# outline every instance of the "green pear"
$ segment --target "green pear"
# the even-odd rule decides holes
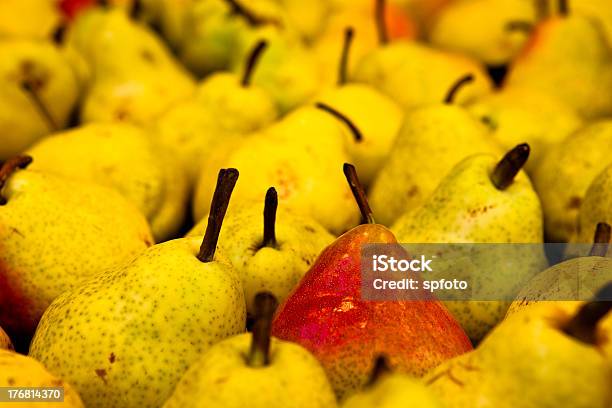
[[[400,243],[541,243],[543,239],[542,212],[539,200],[526,174],[520,171],[529,155],[529,145],[519,145],[497,162],[494,156],[483,154],[469,157],[455,166],[421,207],[408,212],[397,220],[392,229]],[[445,305],[458,321],[472,340],[477,342],[504,317],[512,299],[529,279],[546,268],[547,263],[543,248],[526,251],[523,247],[506,246],[502,248],[493,248],[477,255],[470,255],[472,248],[458,248],[457,251],[465,251],[472,262],[463,268],[458,262],[435,272],[446,278],[464,273],[469,276],[473,287],[482,287],[478,294],[471,294],[475,301],[453,300],[444,301]]]
[[[257,317],[252,334],[246,333],[223,340],[212,347],[192,365],[182,378],[171,397],[163,404],[164,408],[183,407],[222,407],[283,408],[289,406],[299,408],[336,408],[335,397],[322,367],[313,355],[301,346],[295,343],[283,341],[270,336],[272,317],[276,304],[275,298],[270,293],[260,292],[255,299]]]
[[[381,357],[377,360],[370,383],[364,390],[352,395],[342,403],[342,408],[394,408],[398,407],[413,408],[443,408],[440,402],[431,391],[427,389],[421,381],[406,374],[402,373],[391,373],[384,358]]]
[[[345,148],[346,138],[354,137],[350,127],[336,116],[324,110],[311,106],[306,106],[292,112],[271,126],[249,137],[232,150],[218,163],[222,167],[234,167],[241,171],[243,181],[237,188],[234,194],[234,203],[262,201],[261,192],[272,186],[276,188],[280,204],[292,208],[295,212],[307,215],[316,220],[324,227],[334,233],[340,233],[358,222],[359,214],[353,203],[350,191],[341,172],[338,171],[342,163],[348,160]],[[208,211],[208,205],[212,192],[211,178],[214,168],[203,168],[198,179],[193,203],[194,219],[201,219]]]
[[[526,170],[531,174],[537,166],[543,156],[555,145],[582,126],[583,122],[579,115],[569,106],[561,101],[549,95],[527,88],[507,87],[499,92],[483,96],[467,106],[468,110],[491,128],[494,137],[504,149],[510,149],[519,143],[526,142],[531,146],[530,160],[526,163]]]
[[[0,3],[0,37],[39,39],[48,39],[62,19],[56,0],[5,0]]]
[[[89,69],[90,82],[80,111],[82,121],[124,121],[140,124],[146,124],[178,101],[190,96],[194,90],[194,82],[190,75],[176,62],[166,47],[152,31],[130,19],[123,11],[117,8],[104,9],[94,8],[80,14],[71,27],[66,40],[66,47],[72,48],[83,57]]]
[[[150,246],[153,242],[148,224],[138,210],[118,193],[111,189],[89,183],[67,179],[45,172],[24,169],[32,160],[27,156],[19,156],[4,163],[0,171],[0,259],[0,324],[16,340],[25,340],[32,335],[41,316],[50,303],[63,292],[76,287],[90,277],[108,269],[127,262]]]
[[[550,408],[556,407],[581,408],[607,408],[612,394],[610,386],[611,366],[601,349],[609,345],[610,339],[604,336],[596,336],[599,321],[608,311],[612,302],[588,302],[575,314],[570,313],[558,302],[536,306],[528,312],[510,316],[492,331],[476,350],[447,361],[432,371],[425,379],[432,391],[438,395],[447,408],[497,407]],[[609,285],[600,292],[601,299],[612,300]]]
[[[187,181],[185,175],[181,172],[178,160],[153,142],[145,131],[133,125],[118,123],[98,123],[90,124],[49,137],[36,144],[27,152],[35,159],[29,169],[58,174],[67,177],[101,184],[115,189],[135,205],[149,221],[154,237],[159,241],[166,240],[176,234],[182,225],[187,203]]]
[[[199,84],[193,97],[177,104],[158,118],[152,126],[153,136],[162,146],[180,158],[191,183],[193,184],[202,167],[212,160],[220,159],[248,134],[275,122],[279,114],[274,99],[263,89],[251,83],[252,76],[259,58],[268,44],[263,40],[255,46],[246,60],[243,73],[239,76],[233,73],[223,72],[212,74]],[[220,167],[213,167],[215,173]]]
[[[272,186],[267,192],[262,216],[261,206],[253,205],[246,205],[234,209],[228,215],[224,224],[224,230],[220,237],[219,247],[227,256],[241,277],[247,304],[247,312],[252,315],[254,311],[254,299],[258,292],[267,291],[273,294],[279,302],[284,301],[316,259],[322,250],[334,240],[333,236],[314,220],[309,217],[295,213],[284,207],[278,208],[278,199],[276,190]],[[205,228],[204,219],[189,232],[188,236],[201,236]]]
[[[445,8],[438,15],[429,34],[430,41],[434,46],[454,52],[466,54],[490,66],[501,66],[511,61],[519,52],[529,37],[530,31],[508,29],[508,25],[518,21],[524,24],[535,24],[536,11],[530,1],[520,0],[473,0],[471,1],[456,1]]]
[[[42,400],[30,403],[26,402],[17,402],[9,401],[1,404],[4,406],[18,405],[25,406],[33,406],[43,408],[61,407],[64,408],[82,408],[85,406],[77,393],[71,385],[48,371],[41,363],[30,357],[25,356],[12,351],[4,350],[0,349],[0,387],[7,389],[16,389],[33,387],[40,388],[54,388],[61,387],[63,390],[63,402]]]
[[[569,105],[586,118],[595,118],[612,114],[612,97],[607,90],[612,86],[612,50],[599,23],[593,19],[572,13],[567,8],[567,0],[560,0],[565,6],[559,15],[547,19],[536,26],[528,43],[510,67],[505,83],[506,86],[523,86],[544,92],[556,97]]]
[[[348,58],[349,48],[352,42],[353,32],[352,28],[347,28],[345,32],[344,46],[339,71],[338,85],[321,93],[317,98],[319,102],[341,112],[348,117],[360,131],[361,139],[350,138],[347,143],[347,150],[352,163],[359,169],[359,176],[365,186],[369,186],[384,163],[391,150],[396,137],[402,124],[404,114],[400,107],[392,100],[372,87],[367,85],[347,82]]]
[[[501,149],[491,137],[488,128],[463,108],[450,103],[437,103],[407,112],[404,122],[389,156],[370,189],[370,202],[379,222],[385,225],[390,225],[402,214],[421,205],[442,179],[457,163],[466,157],[478,153],[501,154]],[[470,77],[466,76],[456,83],[446,99],[451,102],[456,92],[464,90],[459,88],[460,84],[467,82]]]
[[[568,137],[562,142],[553,146],[543,157],[533,173],[533,180],[534,186],[540,197],[544,213],[545,230],[549,240],[557,242],[567,242],[576,232],[578,214],[588,188],[594,178],[612,162],[609,153],[612,149],[612,120],[593,122]]]
[[[37,140],[66,126],[80,93],[79,84],[67,58],[51,43],[24,39],[1,39],[0,44],[0,74],[2,86],[0,88],[0,131],[3,135],[0,145],[0,162],[21,153]]]
[[[79,393],[88,407],[159,407],[169,396],[182,375],[192,363],[213,344],[227,337],[244,331],[246,315],[244,296],[238,275],[224,255],[216,252],[216,244],[230,196],[239,174],[234,168],[220,171],[209,223],[203,240],[199,237],[178,239],[151,247],[131,262],[98,275],[75,289],[64,293],[47,310],[38,327],[30,348],[30,355],[42,362],[49,370],[71,383]]]
[[[612,225],[612,161],[609,166],[595,178],[586,192],[578,217],[577,233],[572,241],[580,243],[590,242],[589,239],[592,232],[600,222],[605,222]]]

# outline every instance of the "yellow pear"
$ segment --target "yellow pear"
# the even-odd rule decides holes
[[[612,160],[607,168],[594,179],[584,196],[584,200],[581,206],[578,218],[577,233],[571,242],[583,243],[590,242],[590,236],[598,224],[602,222],[612,225]]]
[[[9,337],[4,330],[0,327],[0,349],[12,349],[13,347],[12,343]]]

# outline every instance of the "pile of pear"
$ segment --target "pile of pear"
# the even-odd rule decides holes
[[[64,407],[447,407],[610,408],[612,404],[612,248],[612,14],[606,0],[342,0],[305,2],[298,0],[5,0],[0,3],[0,377],[0,387],[64,387]],[[498,243],[535,244],[529,256],[479,258],[478,281],[495,282],[495,293],[480,294],[495,301],[366,301],[360,296],[361,247],[369,244]],[[569,243],[563,261],[551,266],[542,245],[546,242]],[[470,273],[459,266],[442,271],[448,279]]]

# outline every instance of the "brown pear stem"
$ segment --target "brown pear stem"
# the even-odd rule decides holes
[[[610,225],[603,222],[597,223],[596,230],[594,236],[594,244],[591,249],[590,256],[594,256],[605,257],[607,253],[612,233],[612,229]]]
[[[131,9],[129,15],[132,20],[136,20],[141,16],[143,9],[143,5],[141,0],[133,0]]]
[[[347,180],[351,190],[360,210],[362,217],[362,223],[367,224],[373,224],[375,223],[372,212],[368,202],[365,190],[360,182],[355,168],[352,164],[344,163],[343,167],[343,171]]]
[[[275,231],[276,216],[278,204],[278,199],[277,192],[274,187],[270,187],[267,191],[265,199],[264,210],[264,220],[263,243],[262,247],[267,247],[276,248],[277,246]]]
[[[353,38],[354,38],[354,29],[351,27],[347,27],[344,32],[344,38],[341,56],[339,68],[338,81],[337,80],[338,85],[342,85],[346,83],[348,79],[348,65],[349,53]]]
[[[255,322],[252,328],[252,338],[250,350],[247,359],[248,365],[252,367],[260,367],[269,365],[270,361],[270,346],[272,321],[273,315],[277,306],[277,301],[273,294],[269,292],[261,292],[256,295],[254,300],[255,314]]]
[[[530,153],[530,148],[528,144],[525,143],[518,145],[507,153],[496,166],[491,175],[490,178],[492,182],[498,190],[505,190],[513,181],[518,172],[522,169],[528,158]]]
[[[345,124],[350,130],[356,142],[362,141],[363,137],[360,131],[348,117],[340,112],[334,108],[322,102],[318,102],[315,104],[316,108],[320,109],[332,115]]]
[[[231,13],[238,15],[245,19],[251,27],[255,27],[260,26],[266,24],[271,24],[280,25],[280,22],[276,20],[262,18],[256,15],[243,5],[237,0],[225,0],[226,4],[227,2],[231,8]]]
[[[585,343],[595,345],[596,343],[597,326],[599,322],[612,308],[612,281],[598,291],[594,299],[584,304],[572,319],[567,323],[563,329],[565,333],[574,338]]]
[[[570,12],[569,7],[569,1],[567,0],[558,0],[558,6],[559,12],[561,16],[568,16]]]
[[[385,0],[376,0],[375,7],[375,11],[376,25],[378,36],[379,44],[383,45],[388,43],[389,39],[386,21],[386,4]]]
[[[42,100],[39,93],[41,86],[39,82],[33,79],[29,78],[25,78],[21,83],[21,87],[28,95],[41,116],[45,121],[50,131],[57,131],[59,127],[52,116],[50,112],[45,105]]]
[[[248,56],[245,70],[241,80],[241,86],[246,87],[250,85],[251,78],[258,61],[260,60],[260,56],[267,47],[269,43],[265,40],[259,40],[255,46]]]
[[[374,365],[372,372],[371,371],[370,377],[367,383],[367,386],[372,386],[381,379],[384,375],[388,374],[392,371],[390,365],[386,356],[384,355],[379,355],[376,359]]]
[[[550,7],[549,0],[534,0],[535,2],[536,14],[538,22],[539,21],[546,19],[550,16]]]
[[[474,75],[470,73],[465,75],[455,82],[449,90],[444,100],[444,103],[449,104],[453,103],[458,92],[461,88],[470,83],[474,81],[475,79]]]
[[[0,168],[0,201],[0,205],[4,205],[7,203],[7,199],[1,195],[1,192],[9,177],[18,169],[25,169],[32,161],[32,156],[22,155],[11,158],[4,162]]]
[[[228,207],[231,195],[239,175],[239,171],[233,168],[228,169],[221,169],[219,172],[217,182],[212,201],[208,220],[208,224],[205,233],[197,258],[202,262],[207,263],[213,260],[223,220]]]
[[[517,31],[522,32],[529,34],[533,31],[534,27],[534,23],[527,21],[522,21],[516,20],[518,21],[511,21],[507,23],[505,27],[506,31],[510,31],[513,32]]]
[[[63,44],[65,37],[65,36],[67,29],[67,22],[63,21],[57,25],[52,33],[51,38],[52,42],[57,45],[59,45]]]

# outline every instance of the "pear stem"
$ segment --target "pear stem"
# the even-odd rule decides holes
[[[131,9],[129,15],[132,20],[137,20],[140,16],[141,15],[143,10],[143,6],[141,0],[133,0]]]
[[[375,223],[372,212],[368,202],[365,190],[360,182],[355,168],[352,164],[344,163],[343,167],[343,171],[347,180],[354,197],[359,207],[362,217],[362,223],[367,224],[373,224]]]
[[[51,36],[51,39],[54,44],[59,45],[63,44],[65,37],[65,36],[67,29],[67,22],[63,21],[57,25],[54,30]]]
[[[38,111],[47,124],[48,127],[51,132],[57,131],[59,127],[52,116],[50,112],[45,105],[42,100],[39,94],[39,91],[42,85],[34,79],[30,78],[25,78],[21,83],[21,87],[28,95]]]
[[[507,31],[513,32],[517,31],[522,32],[529,34],[533,31],[534,27],[534,23],[527,21],[522,21],[519,20],[515,21],[511,21],[506,24],[505,29]]]
[[[455,82],[450,89],[447,94],[443,102],[447,104],[451,104],[454,102],[456,95],[461,88],[470,83],[474,81],[475,79],[474,75],[470,73],[465,75]]]
[[[267,247],[276,248],[277,246],[275,231],[276,216],[278,204],[278,199],[277,192],[274,187],[270,187],[267,191],[265,199],[264,212],[264,220],[263,243],[262,247]]]
[[[535,2],[536,14],[538,22],[539,21],[543,20],[549,17],[550,15],[550,7],[549,0],[534,0]]]
[[[372,386],[384,376],[392,371],[390,365],[386,356],[384,355],[379,355],[375,361],[374,366],[369,379],[366,386]]]
[[[570,11],[569,8],[569,4],[568,0],[559,0],[558,2],[558,6],[559,12],[561,16],[568,16]]]
[[[528,144],[525,143],[518,145],[507,153],[496,166],[491,175],[490,178],[492,182],[498,190],[505,190],[513,181],[518,172],[522,169],[528,158],[530,153],[530,148]]]
[[[258,292],[254,299],[255,315],[255,322],[252,328],[252,337],[250,350],[247,359],[248,365],[252,367],[260,367],[269,365],[270,361],[270,347],[272,320],[274,312],[277,306],[277,301],[273,294],[269,292]]]
[[[259,40],[249,55],[247,61],[245,70],[241,80],[241,86],[248,87],[252,78],[253,73],[257,63],[260,59],[260,57],[263,52],[268,46],[268,42],[265,40]]]
[[[386,13],[386,4],[385,0],[376,0],[375,7],[376,28],[377,28],[379,44],[383,45],[389,43],[389,38],[387,28],[385,15]]]
[[[239,174],[238,170],[232,168],[227,169],[221,169],[219,172],[216,186],[211,204],[207,227],[205,233],[197,258],[202,262],[207,263],[213,260],[223,220],[227,210],[232,192],[237,181]]]
[[[585,343],[595,345],[597,340],[597,336],[596,329],[599,322],[612,308],[612,281],[600,289],[593,300],[586,303],[581,307],[577,313],[565,326],[563,331],[574,338]]]
[[[12,158],[4,162],[0,168],[0,193],[7,181],[10,176],[18,169],[25,169],[32,161],[32,157],[25,155],[20,155]],[[0,194],[0,205],[4,205],[7,203],[7,199]]]
[[[344,123],[350,130],[353,135],[356,142],[361,142],[363,138],[362,134],[360,131],[349,118],[334,108],[326,104],[321,102],[316,102],[315,107],[324,111],[332,115]]]
[[[596,256],[605,257],[607,253],[612,233],[612,229],[610,225],[603,222],[597,224],[595,233],[594,238],[594,244],[590,252],[590,256]]]
[[[236,0],[224,0],[231,8],[231,13],[236,14],[244,18],[251,27],[255,27],[260,26],[266,24],[273,24],[280,25],[279,21],[268,19],[262,18],[256,15],[241,4]]]
[[[338,81],[338,85],[342,85],[346,83],[348,78],[348,65],[349,53],[353,38],[354,38],[354,29],[351,27],[347,27],[344,32],[344,38],[339,69]]]

